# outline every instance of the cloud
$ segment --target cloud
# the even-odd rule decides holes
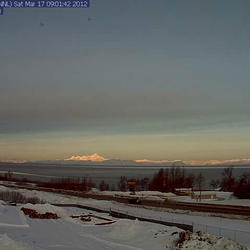
[[[151,91],[147,90],[119,92],[114,90],[110,91],[105,90],[97,92],[93,90],[86,91],[78,88],[66,89],[63,88],[59,90],[54,86],[49,89],[37,86],[37,88],[30,90],[25,87],[13,94],[12,87],[7,87],[6,91],[0,91],[0,133],[11,133],[25,131],[36,131],[66,129],[66,130],[80,128],[84,130],[89,130],[97,132],[101,129],[119,129],[127,132],[134,128],[133,124],[139,124],[144,132],[168,131],[170,133],[177,130],[186,131],[188,129],[205,128],[219,124],[228,126],[228,124],[249,121],[249,103],[248,96],[241,96],[238,101],[225,94],[221,95],[199,91],[200,92],[184,92],[165,90],[159,90]]]
[[[99,155],[96,153],[95,153],[91,155],[84,155],[80,156],[78,155],[76,156],[74,155],[67,159],[65,160],[72,161],[85,161],[100,162],[108,160],[109,159],[104,158],[103,156]]]

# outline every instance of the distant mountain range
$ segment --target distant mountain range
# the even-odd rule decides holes
[[[174,161],[168,160],[150,160],[146,159],[140,160],[130,160],[110,159],[104,158],[104,157],[96,153],[92,155],[74,156],[69,157],[66,161],[71,162],[71,161],[76,162],[81,162],[81,163],[85,162],[92,163],[94,162],[95,164],[98,162],[103,165],[103,164],[112,165],[148,165],[153,166],[151,165],[162,166],[186,166],[184,165],[193,166],[199,166],[220,165],[250,165],[250,159],[241,159],[223,160],[219,160],[197,161],[192,161],[172,160]]]
[[[173,160],[175,161],[167,160],[149,160],[145,159],[141,160],[128,160],[112,159],[108,159],[96,153],[90,155],[74,155],[66,159],[62,160],[35,161],[20,161],[14,160],[4,161],[0,161],[0,163],[19,164],[24,164],[26,163],[35,164],[69,165],[77,165],[85,166],[83,165],[112,166],[216,166],[220,165],[229,166],[235,166],[250,165],[250,159],[244,159],[222,160],[196,161],[189,161]]]

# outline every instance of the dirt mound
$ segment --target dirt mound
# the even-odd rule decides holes
[[[58,215],[50,212],[47,212],[43,214],[38,213],[36,210],[31,209],[22,207],[21,210],[25,213],[23,214],[30,216],[28,217],[35,219],[33,218],[40,219],[58,219],[61,217],[56,216]]]
[[[247,250],[250,248],[245,247],[234,241],[233,240],[222,237],[218,237],[213,235],[207,234],[203,234],[200,232],[195,233],[187,232],[180,232],[178,237],[175,243],[176,249],[195,250],[193,249],[200,250],[223,250],[221,249],[230,250]]]

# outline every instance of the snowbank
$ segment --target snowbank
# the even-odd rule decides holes
[[[120,239],[129,239],[135,235],[142,230],[143,230],[142,225],[138,220],[131,220],[124,219],[117,221],[112,228],[112,229],[109,235],[111,238]]]
[[[149,196],[145,196],[144,199],[147,200],[151,200],[164,201],[165,199],[158,196],[155,196],[151,195],[153,196],[147,195]]]
[[[14,241],[13,239],[9,238],[7,234],[0,234],[0,249],[3,250],[29,250],[32,249],[24,244],[25,243]]]
[[[149,196],[155,196],[168,198],[169,197],[175,197],[176,195],[172,193],[165,193],[157,191],[136,191],[136,194],[133,196],[138,196],[142,197]],[[100,191],[97,189],[92,189],[91,191],[92,193],[96,193],[104,195],[109,195],[116,196],[114,195],[125,196],[131,196],[130,192],[129,191],[125,192],[117,191]]]
[[[213,235],[207,234],[200,234],[198,233],[194,234],[184,233],[185,237],[185,240],[176,247],[176,249],[195,250],[223,250],[221,249],[230,250],[245,250],[250,249],[246,247],[241,245],[233,240],[222,237],[217,237]]]
[[[8,190],[10,189],[4,186],[0,185],[0,192],[10,191]]]
[[[224,200],[237,199],[238,201],[238,198],[233,196],[233,194],[234,193],[230,192],[216,191],[215,193],[217,198],[224,199]]]

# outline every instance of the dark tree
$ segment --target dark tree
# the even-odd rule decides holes
[[[109,191],[110,189],[110,188],[109,184],[108,184],[104,182],[106,181],[102,180],[99,186],[99,190],[102,191]]]
[[[203,173],[199,173],[196,178],[196,180],[195,178],[196,184],[200,192],[200,197],[199,197],[201,201],[201,196],[202,188],[204,184],[205,180],[205,177],[201,174]]]
[[[224,169],[224,171],[222,173],[223,179],[222,177],[221,186],[222,191],[226,191],[230,192],[233,191],[235,183],[235,179],[233,175],[233,167],[231,167]]]
[[[125,176],[121,176],[120,178],[120,182],[118,183],[118,187],[120,191],[125,192],[127,191],[127,178]]]
[[[210,185],[213,189],[216,189],[220,187],[221,181],[219,179],[215,180],[213,180],[215,179],[211,180]]]
[[[165,179],[164,174],[164,170],[162,169],[160,169],[158,173],[154,175],[154,176],[150,184],[150,190],[157,191],[159,191],[163,192],[164,191]]]
[[[154,176],[149,185],[149,189],[164,192],[174,192],[176,187],[177,188],[189,188],[193,187],[194,179],[194,175],[190,175],[186,176],[185,170],[178,167],[173,167],[169,169],[160,169],[158,173],[154,175]]]
[[[235,184],[234,191],[234,195],[239,198],[242,199],[250,199],[250,174],[246,174],[246,173],[242,175],[239,181]]]
[[[195,181],[195,175],[193,174],[189,174],[185,179],[185,185],[184,186],[188,188],[193,188]]]

